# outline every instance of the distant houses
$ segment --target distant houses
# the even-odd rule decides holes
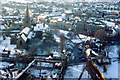
[[[40,24],[36,24],[36,26],[34,28],[34,32],[38,31],[45,32],[50,31],[50,29],[48,25],[43,23],[38,23]]]

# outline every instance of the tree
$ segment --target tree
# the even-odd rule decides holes
[[[103,71],[106,72],[107,72],[107,68],[104,64],[103,66]]]
[[[52,42],[54,38],[53,34],[49,32],[46,32],[46,35],[43,37],[45,37],[44,44],[48,44],[46,45],[51,44],[52,44]]]
[[[40,45],[42,48],[41,47],[42,51],[47,50],[48,52],[49,53],[52,47],[50,46],[52,46],[54,41],[54,37],[52,33],[50,32],[46,32],[44,36],[44,38],[43,43]]]
[[[95,33],[94,37],[101,40],[101,41],[105,41],[107,38],[107,32],[105,30],[101,29],[96,32]]]
[[[29,56],[34,56],[36,53],[37,49],[38,48],[34,45],[30,47],[29,52]]]
[[[62,54],[64,49],[65,43],[65,38],[64,34],[61,34],[60,37],[60,42],[61,52]]]
[[[107,38],[107,32],[104,30],[101,29],[99,30],[96,32],[95,31],[94,37],[101,40],[101,44],[103,44],[99,46],[99,47],[100,53],[102,48],[103,50],[105,46],[104,43]]]

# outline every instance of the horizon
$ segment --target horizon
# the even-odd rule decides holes
[[[116,2],[120,1],[120,0],[63,0],[63,2]],[[59,1],[58,2],[62,0],[55,0],[57,1],[51,0],[39,0],[41,1],[37,0],[3,0],[4,1],[11,1],[24,3],[29,2],[55,2]],[[2,1],[2,0],[1,0],[1,1]]]

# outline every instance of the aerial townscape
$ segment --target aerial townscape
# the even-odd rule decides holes
[[[70,1],[64,0],[1,0],[0,3],[0,80],[73,80],[114,80],[119,80],[120,78],[119,68],[120,52],[120,1],[118,0],[74,0]]]

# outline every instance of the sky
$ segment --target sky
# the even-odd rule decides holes
[[[55,0],[8,0],[6,1],[11,1],[22,2],[22,3],[27,2],[40,1],[46,1],[51,2]],[[120,1],[120,0],[85,0],[86,1],[90,2],[95,1]],[[84,0],[71,0],[73,1],[84,1]],[[65,1],[72,1],[70,0],[64,0]],[[62,2],[63,0],[61,0]],[[59,1],[60,1],[60,0],[59,0]]]

